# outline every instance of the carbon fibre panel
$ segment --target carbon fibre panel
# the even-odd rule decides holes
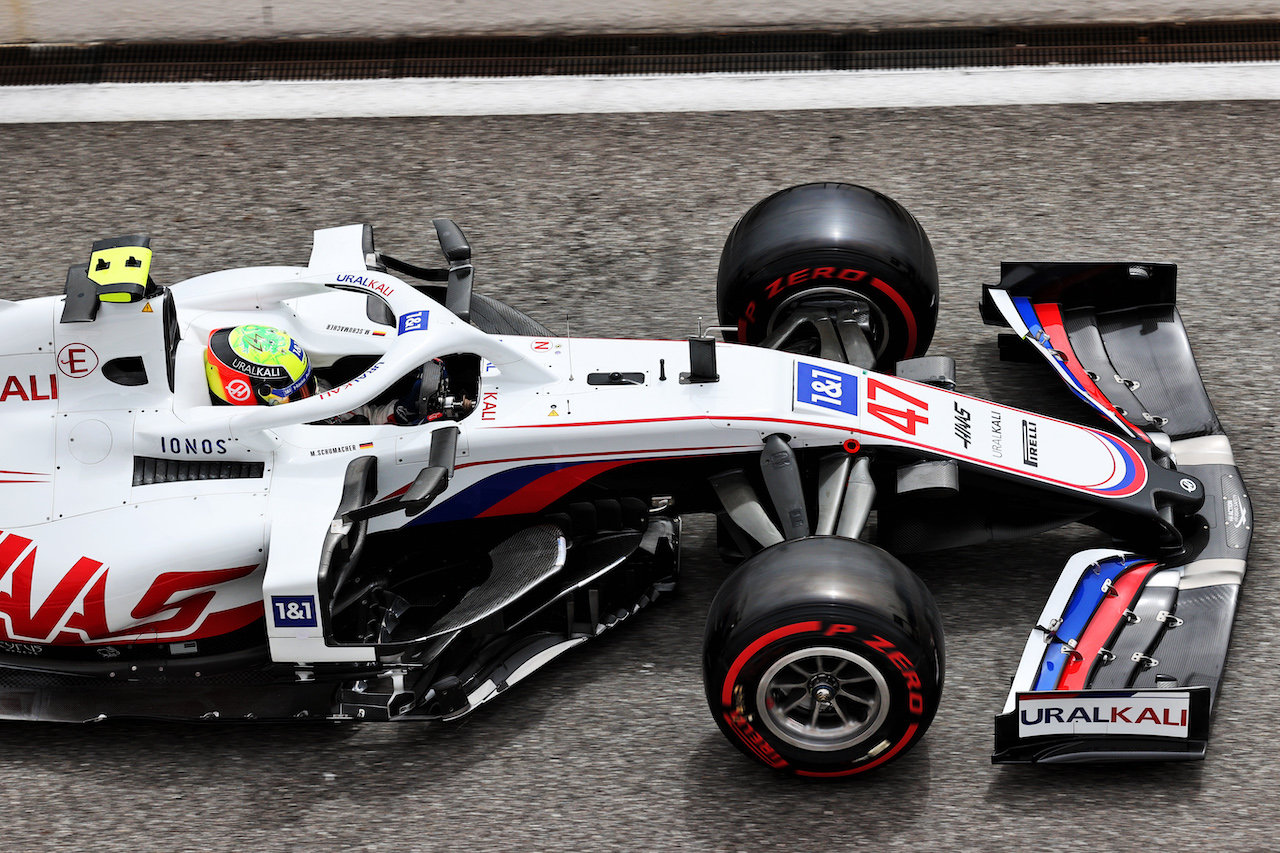
[[[1163,611],[1171,611],[1177,601],[1178,591],[1176,587],[1148,585],[1131,608],[1133,616],[1121,626],[1108,647],[1113,657],[1109,663],[1098,662],[1088,684],[1091,689],[1122,689],[1130,686],[1135,676],[1142,671],[1144,658],[1135,656],[1147,656],[1158,642],[1165,625],[1156,618]]]
[[[1099,389],[1124,417],[1140,427],[1149,428],[1152,424],[1142,415],[1147,411],[1125,382],[1121,381],[1123,376],[1111,361],[1091,309],[1066,313],[1063,320],[1072,349]]]
[[[558,572],[564,565],[565,541],[559,527],[552,525],[536,525],[520,531],[494,548],[490,555],[493,562],[492,572],[486,581],[466,594],[456,607],[433,624],[424,639],[452,633],[490,616],[534,586]]]
[[[472,295],[470,320],[476,326],[487,333],[496,334],[510,334],[535,337],[548,336],[552,334],[546,327],[522,312],[505,303],[478,293]]]
[[[1223,432],[1203,384],[1179,313],[1173,305],[1153,305],[1098,315],[1097,324],[1111,362],[1121,377],[1138,383],[1132,387],[1133,394],[1145,405],[1143,411],[1168,419],[1162,429],[1175,439]]]
[[[1165,622],[1168,626],[1150,655],[1154,660],[1149,667],[1137,673],[1132,686],[1138,688],[1158,686],[1162,683],[1184,686],[1208,686],[1215,699],[1225,663],[1225,655],[1238,600],[1238,585],[1222,585],[1180,591],[1174,615],[1183,622]]]

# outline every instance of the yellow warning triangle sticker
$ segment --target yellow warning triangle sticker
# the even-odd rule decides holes
[[[559,414],[554,403],[553,405],[552,403],[551,410],[548,415],[548,417],[558,417]]]
[[[141,313],[153,313],[153,310],[149,302],[144,305]]]

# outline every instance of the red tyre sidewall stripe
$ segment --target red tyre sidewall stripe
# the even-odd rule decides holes
[[[732,708],[732,695],[733,687],[741,670],[757,652],[779,639],[803,633],[822,631],[824,623],[820,621],[810,621],[782,627],[774,630],[762,636],[748,646],[741,652],[730,667],[725,679],[722,694],[723,705],[727,709]],[[919,723],[911,723],[900,740],[885,753],[871,761],[853,768],[831,772],[795,770],[795,775],[819,778],[842,777],[870,770],[891,760],[909,744],[919,728]]]
[[[848,271],[855,271],[866,277],[856,280],[860,283],[866,282],[890,298],[900,311],[907,329],[907,338],[904,357],[914,357],[918,340],[918,323],[910,306],[898,291],[876,276],[864,270],[853,270]],[[745,315],[738,320],[739,338],[740,343],[746,341],[745,331],[747,325],[756,326],[754,319],[748,321]],[[777,294],[773,298],[766,295],[765,302],[772,302]]]
[[[722,693],[722,703],[725,708],[732,708],[732,689],[741,670],[754,655],[763,648],[779,639],[801,633],[822,631],[823,623],[819,621],[810,621],[785,626],[774,630],[760,637],[741,652],[730,667],[724,681]]]
[[[870,284],[888,296],[900,310],[905,321],[907,329],[907,345],[905,350],[904,357],[912,357],[915,353],[918,334],[917,323],[913,312],[908,304],[899,293],[877,277],[870,275]]]

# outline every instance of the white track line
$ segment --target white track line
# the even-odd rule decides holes
[[[1280,63],[1217,63],[1116,66],[1085,66],[795,73],[767,75],[708,74],[700,75],[422,79],[146,84],[83,84],[0,88],[0,123],[160,121],[551,114],[834,109],[1123,102],[1255,100],[1280,100]]]

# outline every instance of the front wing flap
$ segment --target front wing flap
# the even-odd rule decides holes
[[[996,739],[993,763],[1055,763],[1148,760],[1192,760],[1204,758],[1210,723],[1210,692],[1207,686],[1177,690],[1069,691],[1045,691],[1016,693],[1014,710],[996,717]]]

